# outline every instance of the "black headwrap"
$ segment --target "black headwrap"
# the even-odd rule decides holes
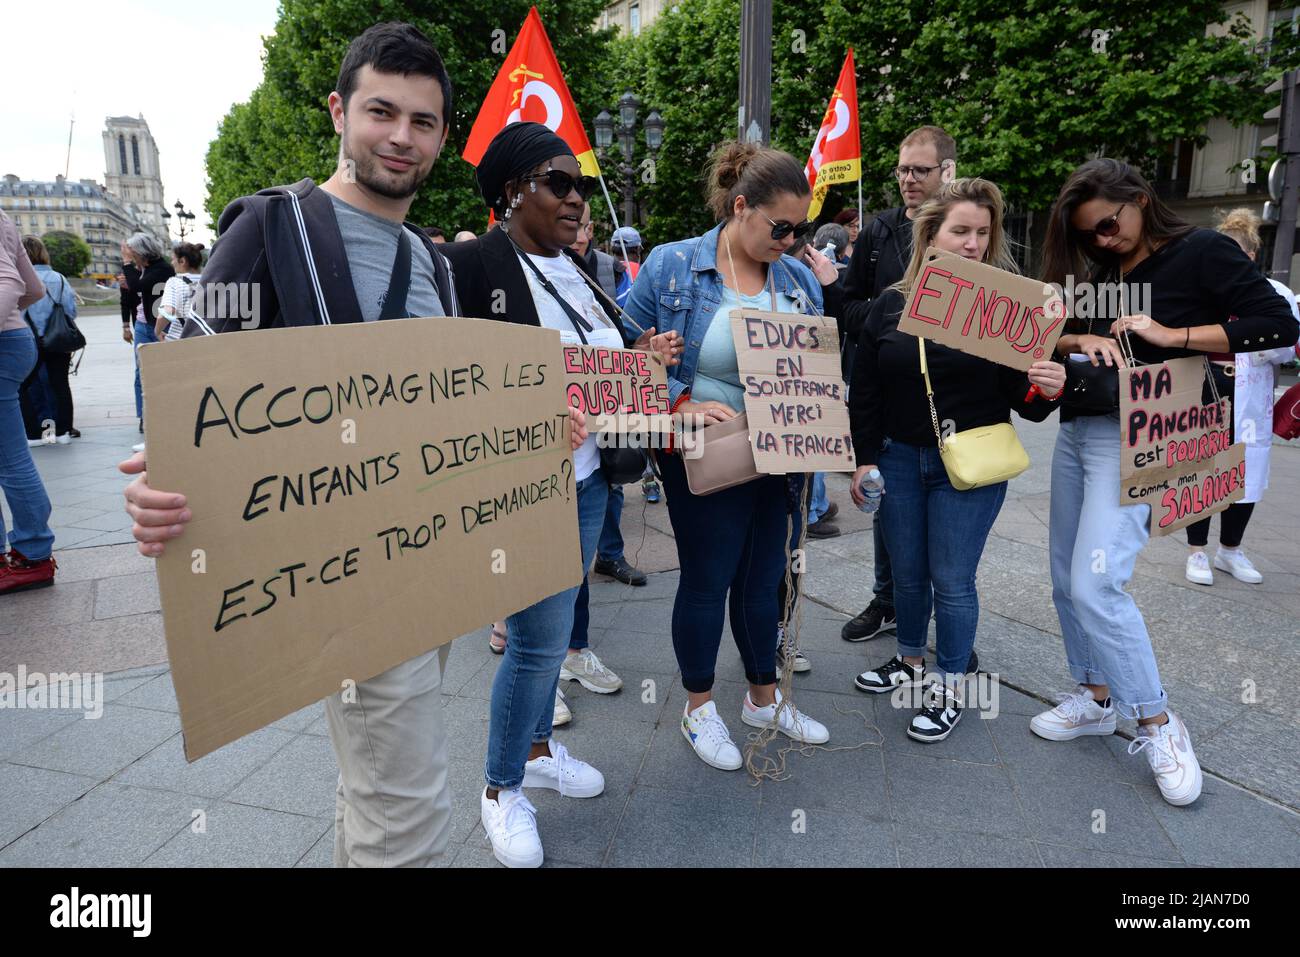
[[[506,183],[529,171],[544,161],[560,155],[574,155],[570,146],[546,126],[535,122],[516,122],[506,126],[493,138],[476,168],[476,179],[484,201],[500,216],[504,210]]]

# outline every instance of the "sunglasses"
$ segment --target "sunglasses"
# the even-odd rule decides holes
[[[535,174],[521,177],[522,180],[530,180],[545,179],[550,190],[557,198],[562,199],[566,198],[570,192],[576,190],[580,198],[585,202],[594,194],[598,186],[598,180],[594,177],[582,175],[575,178],[566,172],[554,169],[540,174]]]
[[[1099,221],[1093,230],[1076,230],[1077,235],[1086,242],[1095,242],[1098,237],[1110,237],[1116,235],[1119,231],[1119,216],[1127,204],[1123,203],[1114,214]]]
[[[815,223],[807,220],[796,225],[785,221],[773,221],[763,213],[763,218],[767,220],[772,227],[770,236],[773,240],[778,241],[793,233],[796,242],[806,239],[815,230]]]

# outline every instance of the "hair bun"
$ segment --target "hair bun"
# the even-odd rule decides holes
[[[724,144],[717,151],[714,162],[714,178],[717,186],[728,191],[739,182],[746,168],[759,151],[759,147],[752,143],[744,143],[732,141]]]

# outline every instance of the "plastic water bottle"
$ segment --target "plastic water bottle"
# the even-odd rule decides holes
[[[821,251],[824,256],[833,262],[837,262],[835,242],[829,242]]]
[[[859,507],[860,511],[867,513],[873,513],[878,510],[884,489],[883,479],[879,470],[874,468],[869,471],[860,484],[860,489],[864,502]]]

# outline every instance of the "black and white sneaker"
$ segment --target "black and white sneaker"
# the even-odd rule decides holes
[[[890,631],[896,631],[897,622],[894,608],[875,599],[860,614],[844,624],[841,635],[844,640],[852,642],[861,642]]]
[[[854,681],[855,687],[862,691],[874,693],[883,693],[892,691],[896,688],[914,687],[922,683],[925,671],[924,661],[916,667],[909,665],[897,655],[887,663],[873,670],[866,671],[857,676]]]
[[[931,679],[927,685],[924,694],[924,705],[911,720],[907,733],[910,738],[927,743],[942,741],[949,736],[962,716],[962,701],[955,688],[946,687],[942,681]]]
[[[785,640],[785,632],[784,625],[778,625],[778,629],[776,653],[776,665],[779,672],[787,671],[787,660],[784,652]],[[811,670],[811,662],[796,648],[790,662],[789,670],[798,673],[803,673]]]

